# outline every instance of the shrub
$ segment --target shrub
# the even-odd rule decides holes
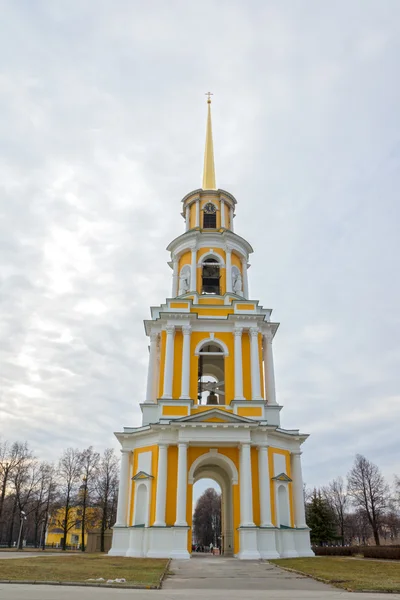
[[[351,547],[341,546],[335,547],[313,547],[313,550],[317,556],[351,556],[359,552],[358,547]]]
[[[400,560],[400,548],[392,546],[373,546],[369,547],[364,547],[362,551],[364,555],[364,558],[376,558],[383,559]]]

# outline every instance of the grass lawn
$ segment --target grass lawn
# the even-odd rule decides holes
[[[87,555],[72,555],[8,559],[0,560],[0,580],[16,580],[70,582],[84,582],[90,578],[101,578],[108,579],[125,578],[128,585],[157,586],[168,561],[164,559],[148,559],[111,557],[100,554],[89,554]],[[124,584],[114,584],[120,586]]]
[[[284,559],[280,559],[269,561],[282,567],[286,567],[317,578],[321,578],[340,588],[352,590],[369,590],[393,592],[400,592],[400,563],[392,561],[381,562],[377,561],[360,559],[353,559],[346,557],[322,557]]]

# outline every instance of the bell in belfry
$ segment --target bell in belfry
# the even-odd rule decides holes
[[[218,397],[214,392],[210,392],[210,393],[207,398],[207,405],[218,405]]]

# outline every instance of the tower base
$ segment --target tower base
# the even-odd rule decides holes
[[[113,534],[112,547],[108,554],[112,556],[159,558],[190,559],[188,549],[187,534],[189,527],[114,527]]]
[[[112,547],[108,554],[113,556],[160,558],[189,559],[191,555],[188,550],[188,526],[181,527],[113,527],[113,534]],[[249,560],[300,557],[309,557],[314,555],[310,545],[309,528],[299,529],[267,527],[241,527],[239,531],[240,549],[236,557],[241,560]]]

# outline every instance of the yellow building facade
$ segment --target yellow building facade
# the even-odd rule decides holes
[[[62,507],[50,515],[46,533],[46,545],[53,545],[61,548],[64,535],[63,526],[65,515],[65,508]],[[68,529],[66,539],[66,545],[80,547],[82,540],[82,509],[78,507],[71,507],[69,511],[68,522]],[[99,526],[100,520],[99,509],[92,507],[87,507],[86,512],[86,529],[90,529]],[[85,533],[84,541],[86,546],[88,535],[87,530]]]
[[[146,398],[141,404],[142,427],[126,428],[116,434],[122,448],[121,472],[117,519],[113,534],[112,555],[189,558],[191,551],[193,485],[201,478],[212,478],[220,485],[222,492],[222,553],[244,559],[270,558],[312,555],[305,517],[300,454],[300,447],[307,437],[296,430],[285,430],[280,427],[280,406],[276,400],[272,344],[278,325],[271,320],[271,312],[249,296],[248,268],[252,246],[234,231],[236,200],[232,194],[216,187],[210,105],[208,100],[206,146],[202,187],[183,197],[181,214],[185,221],[185,231],[168,245],[172,275],[171,295],[164,304],[151,308],[151,319],[145,321],[145,330],[150,342]]]

